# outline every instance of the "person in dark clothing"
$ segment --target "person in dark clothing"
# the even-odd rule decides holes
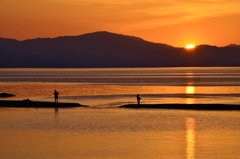
[[[55,103],[58,103],[58,96],[59,94],[55,89],[54,93]]]
[[[137,95],[137,101],[138,105],[140,105],[140,101],[141,99],[138,93]]]

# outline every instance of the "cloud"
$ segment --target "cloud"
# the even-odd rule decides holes
[[[57,3],[64,3],[70,5],[76,5],[81,8],[84,8],[82,14],[91,19],[101,19],[103,22],[108,23],[106,22],[112,23],[114,20],[118,23],[126,22],[130,25],[149,25],[149,23],[153,25],[166,25],[178,23],[183,23],[187,21],[197,20],[202,18],[220,16],[218,15],[232,14],[240,12],[240,1],[238,0],[181,0],[143,0],[137,0],[133,1],[125,0],[118,1],[106,0],[73,0],[69,1],[65,0],[51,0]]]
[[[1,11],[5,10],[5,14],[12,14],[12,17],[31,17],[42,20],[45,19],[62,21],[62,22],[80,26],[82,25],[91,27],[93,26],[97,28],[99,26],[111,28],[125,28],[129,29],[142,28],[150,28],[158,26],[163,26],[188,22],[210,17],[215,17],[230,14],[240,13],[240,0],[162,0],[136,0],[132,1],[126,0],[117,1],[109,0],[38,0],[33,1],[29,0],[0,0],[4,4],[0,6]],[[16,10],[19,13],[16,15]]]

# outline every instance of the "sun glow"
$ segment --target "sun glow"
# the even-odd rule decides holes
[[[188,44],[184,47],[187,49],[194,49],[195,47],[195,45],[193,44]]]

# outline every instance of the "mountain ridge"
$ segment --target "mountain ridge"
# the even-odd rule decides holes
[[[177,47],[167,44],[155,42],[148,41],[142,38],[135,36],[126,35],[122,34],[114,33],[106,31],[95,31],[97,32],[93,32],[77,35],[73,36],[67,35],[63,36],[51,37],[53,38],[47,37],[40,37],[28,39],[23,40],[19,40],[11,38],[6,38],[0,37],[0,40],[9,40],[21,42],[36,40],[51,40],[63,38],[76,38],[90,35],[103,34],[109,34],[123,36],[137,39],[156,44],[161,44],[166,45],[177,48],[184,48],[182,47]],[[240,47],[240,45],[231,43],[230,44],[225,46],[219,47],[214,45],[206,44],[202,44],[196,45],[196,47],[201,46],[212,46],[220,48],[225,47]]]
[[[0,68],[7,68],[21,67],[45,68],[49,67],[54,68],[72,68],[101,67],[172,67],[195,66],[240,66],[240,49],[239,45],[231,44],[225,47],[220,47],[208,45],[198,45],[195,49],[187,50],[184,48],[179,48],[164,44],[150,42],[138,37],[107,32],[105,31],[100,31],[76,36],[61,36],[54,38],[37,38],[20,41],[13,39],[8,39],[0,38]]]

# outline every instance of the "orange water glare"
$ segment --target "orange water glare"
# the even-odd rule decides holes
[[[187,146],[186,149],[187,159],[194,159],[195,157],[195,119],[193,118],[187,118],[186,121],[186,142]]]
[[[193,95],[195,94],[195,87],[193,86],[186,86],[186,95],[190,95],[188,96],[190,97],[186,98],[186,102],[187,104],[191,104],[195,103],[194,97],[193,99],[192,96]]]
[[[187,86],[186,89],[186,94],[194,94],[195,92],[195,87],[193,86]]]
[[[4,83],[0,83],[1,91],[17,95],[10,100],[21,100],[25,99],[45,101],[54,101],[53,94],[55,88],[59,93],[60,102],[76,102],[87,105],[99,105],[100,101],[98,100],[87,100],[82,101],[84,96],[89,96],[89,97],[101,95],[125,95],[132,95],[123,99],[113,99],[119,102],[136,102],[135,94],[139,94],[142,98],[141,103],[157,104],[162,103],[170,103],[177,102],[189,104],[198,103],[203,103],[207,101],[195,98],[195,94],[235,94],[239,92],[240,88],[239,86],[223,87],[194,86],[190,81],[187,86],[179,86],[175,87],[169,86],[138,86],[104,85],[97,85],[73,83],[30,83],[32,82],[26,83],[22,82],[16,83],[10,83],[12,82]],[[163,94],[169,95],[174,94],[185,94],[186,98],[173,98],[171,97],[167,98],[160,96]],[[156,94],[156,97],[149,98],[146,94]],[[209,103],[216,102],[216,100],[212,99],[207,102]],[[106,98],[102,97],[101,101],[104,101]]]

